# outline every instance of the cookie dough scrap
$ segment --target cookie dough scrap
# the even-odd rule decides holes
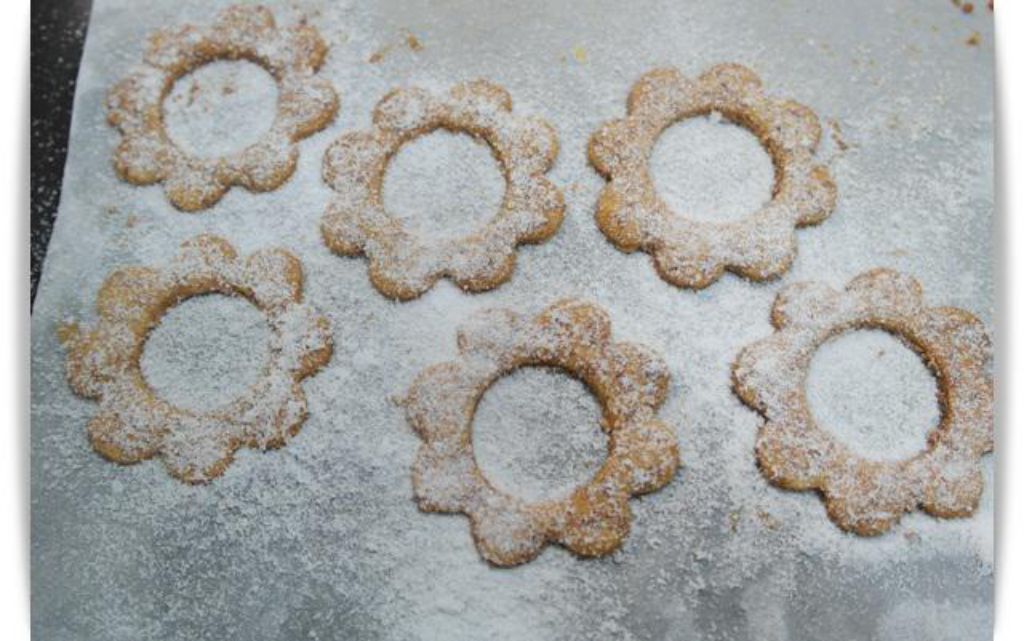
[[[112,89],[108,97],[108,122],[121,131],[122,139],[114,154],[114,168],[123,179],[138,186],[162,183],[168,200],[181,211],[193,212],[209,208],[219,201],[231,186],[238,185],[257,193],[278,189],[295,171],[298,155],[297,142],[324,128],[333,120],[340,105],[331,83],[317,75],[328,49],[316,29],[306,24],[278,29],[270,11],[259,5],[242,5],[225,8],[209,26],[186,25],[159,30],[150,36],[142,64]],[[276,115],[270,130],[255,143],[234,154],[206,159],[186,152],[170,138],[164,124],[163,103],[177,79],[214,60],[245,60],[261,66],[275,79],[279,88]]]
[[[374,286],[388,298],[407,300],[420,296],[442,277],[451,278],[462,290],[476,292],[495,288],[512,277],[518,244],[541,243],[554,235],[563,220],[564,206],[562,193],[544,176],[556,159],[559,147],[554,129],[541,118],[513,114],[511,97],[505,89],[488,81],[478,80],[457,85],[441,96],[416,88],[395,89],[380,100],[373,113],[373,127],[367,131],[346,133],[331,145],[324,158],[323,177],[336,193],[322,219],[322,235],[329,248],[342,256],[366,256],[369,261],[369,276]],[[500,210],[472,234],[431,243],[413,233],[384,208],[382,193],[384,177],[389,161],[407,141],[439,129],[469,134],[491,147],[507,183]]]
[[[785,273],[796,254],[795,227],[818,224],[833,212],[838,192],[827,168],[813,159],[822,133],[819,121],[810,109],[791,100],[781,100],[765,95],[760,78],[751,70],[736,64],[720,64],[710,69],[694,81],[685,77],[676,69],[658,69],[644,74],[632,88],[627,103],[627,116],[604,124],[590,139],[589,161],[608,181],[600,196],[596,212],[596,223],[611,243],[624,252],[644,251],[651,254],[656,271],[665,281],[680,287],[701,289],[715,282],[727,270],[759,282]],[[735,222],[719,223],[689,219],[684,212],[675,212],[659,197],[651,177],[649,159],[661,132],[679,121],[713,113],[719,113],[724,119],[745,128],[757,137],[774,162],[775,178],[771,201]]]
[[[299,382],[324,367],[332,355],[332,340],[328,320],[302,301],[302,265],[292,254],[280,249],[261,250],[242,260],[225,240],[212,236],[199,236],[183,243],[180,255],[166,267],[127,267],[113,272],[105,281],[97,296],[98,321],[88,330],[73,324],[62,327],[59,334],[67,350],[66,372],[71,388],[80,396],[99,401],[99,412],[88,424],[87,431],[94,449],[109,460],[126,465],[159,456],[171,475],[188,483],[205,483],[223,474],[239,447],[266,449],[280,447],[298,432],[306,417],[306,399]],[[265,315],[271,331],[270,359],[257,380],[243,395],[210,412],[196,412],[174,406],[159,397],[146,382],[139,365],[147,336],[170,308],[188,298],[207,294],[234,296],[249,301]]]
[[[817,490],[823,495],[830,518],[842,529],[866,536],[884,533],[904,514],[920,507],[933,516],[948,518],[970,516],[977,507],[984,486],[979,459],[994,448],[992,359],[991,344],[983,324],[970,313],[953,307],[926,307],[919,283],[911,277],[888,269],[875,269],[856,277],[841,293],[817,282],[796,283],[780,292],[771,314],[776,333],[743,349],[732,368],[736,395],[766,418],[757,438],[756,457],[764,477],[779,487],[795,490]],[[942,418],[916,456],[896,461],[875,461],[856,455],[812,417],[803,387],[812,357],[822,344],[841,333],[857,329],[878,329],[890,332],[918,352],[937,378]]]
[[[631,527],[630,497],[660,489],[672,479],[680,462],[675,430],[657,418],[656,412],[667,396],[670,373],[658,356],[640,345],[612,342],[610,322],[603,309],[579,300],[564,300],[532,317],[501,309],[487,310],[473,317],[458,333],[459,359],[427,368],[416,378],[405,400],[408,421],[423,441],[413,467],[413,488],[418,505],[423,511],[462,513],[470,518],[472,536],[482,557],[499,567],[517,565],[534,559],[549,541],[559,543],[580,556],[593,557],[610,554],[621,546]],[[609,437],[608,457],[593,478],[563,499],[528,503],[495,487],[479,468],[473,453],[472,424],[479,399],[496,380],[519,367],[548,366],[559,368],[587,384],[602,406],[602,427]]]

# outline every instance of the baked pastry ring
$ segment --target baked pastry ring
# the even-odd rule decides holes
[[[373,114],[374,127],[370,131],[346,133],[331,145],[324,158],[323,175],[336,194],[324,214],[321,232],[330,250],[348,256],[365,255],[369,260],[369,276],[374,286],[386,297],[402,300],[418,297],[442,277],[450,278],[465,291],[491,290],[510,278],[515,266],[517,245],[542,242],[557,232],[563,217],[564,205],[561,192],[543,176],[555,161],[559,147],[554,129],[540,118],[512,115],[512,99],[504,88],[481,79],[457,85],[442,96],[415,87],[392,90],[377,104]],[[467,133],[491,147],[507,183],[501,208],[485,225],[468,235],[431,244],[414,235],[383,207],[382,188],[388,163],[405,142],[438,129]]]
[[[298,156],[296,142],[326,127],[333,119],[340,103],[330,82],[316,75],[328,50],[314,27],[300,24],[286,29],[276,27],[272,13],[260,5],[227,7],[210,26],[187,25],[158,31],[150,36],[142,64],[113,88],[108,97],[108,121],[122,132],[122,139],[114,154],[114,165],[121,178],[134,184],[147,185],[162,182],[168,199],[177,209],[192,212],[212,207],[234,184],[259,193],[279,188],[294,172]],[[275,78],[279,88],[276,115],[270,130],[257,142],[234,154],[206,159],[187,153],[169,137],[164,124],[163,103],[178,78],[214,60],[246,60],[259,65]]]
[[[991,345],[983,324],[970,313],[953,307],[926,308],[919,283],[909,276],[885,269],[875,269],[856,277],[841,293],[816,282],[794,284],[780,292],[771,314],[776,333],[743,349],[733,366],[734,388],[740,398],[767,418],[757,438],[756,455],[763,475],[774,484],[790,490],[818,490],[823,495],[829,516],[841,528],[864,536],[885,533],[904,513],[920,507],[936,517],[968,517],[977,507],[983,488],[980,458],[994,447]],[[922,453],[900,461],[875,461],[856,455],[813,419],[803,388],[811,359],[819,346],[840,333],[860,328],[881,329],[896,335],[918,352],[937,378],[942,420],[929,435]]]
[[[470,518],[472,535],[481,556],[497,566],[512,566],[532,560],[548,542],[557,542],[581,556],[604,556],[618,549],[630,530],[629,497],[659,489],[671,480],[680,462],[675,432],[655,415],[668,393],[669,373],[661,359],[644,347],[628,343],[612,343],[609,317],[598,307],[578,300],[566,300],[554,304],[534,318],[504,310],[488,310],[476,316],[458,332],[459,359],[427,368],[416,378],[405,400],[408,421],[423,441],[413,467],[413,489],[419,507],[424,511],[464,513]],[[608,457],[593,479],[573,491],[567,498],[528,503],[493,486],[481,471],[473,454],[472,423],[479,399],[496,380],[519,367],[553,365],[584,381],[595,395],[603,408],[602,426],[609,436]]]
[[[657,69],[642,76],[629,93],[627,117],[604,124],[591,138],[588,155],[592,164],[608,181],[597,204],[596,221],[603,234],[619,249],[629,253],[639,250],[651,253],[656,270],[663,279],[679,287],[701,289],[715,282],[726,269],[758,282],[786,272],[796,253],[795,227],[817,224],[830,215],[836,203],[836,188],[827,168],[813,161],[821,133],[820,124],[811,109],[792,101],[775,99],[764,94],[759,77],[750,70],[737,64],[716,65],[695,80],[686,79],[675,69]],[[754,133],[773,160],[776,175],[772,199],[760,209],[735,222],[721,223],[694,220],[672,210],[658,195],[650,174],[649,157],[661,132],[678,121],[714,112]]]
[[[132,267],[116,270],[106,279],[97,296],[98,322],[89,331],[69,324],[59,332],[67,350],[67,376],[72,389],[82,397],[99,400],[101,410],[87,425],[93,449],[112,461],[128,465],[160,455],[169,473],[183,481],[200,484],[223,474],[239,447],[266,449],[279,447],[298,432],[306,416],[306,400],[299,382],[324,366],[331,359],[332,343],[328,321],[302,300],[302,267],[293,254],[277,249],[258,251],[242,261],[228,242],[213,236],[199,236],[183,243],[180,256],[164,268]],[[186,299],[203,294],[218,294],[243,298],[263,312],[271,330],[270,359],[256,382],[247,392],[222,407],[209,412],[197,412],[175,407],[158,396],[146,382],[139,365],[146,339],[168,309]]]

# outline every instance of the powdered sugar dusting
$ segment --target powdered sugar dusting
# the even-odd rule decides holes
[[[458,330],[459,359],[428,367],[418,375],[403,402],[410,425],[423,440],[413,467],[413,489],[419,507],[428,512],[464,513],[471,521],[473,537],[480,555],[495,565],[510,566],[531,562],[550,543],[558,543],[584,558],[610,555],[622,546],[631,525],[630,499],[662,488],[672,479],[680,463],[674,431],[656,416],[665,398],[669,381],[666,367],[654,352],[633,343],[612,343],[610,320],[601,308],[581,300],[565,298],[532,317],[504,309],[489,309],[477,314]],[[596,474],[565,497],[533,502],[507,492],[490,483],[477,464],[472,429],[477,401],[497,378],[524,366],[555,366],[584,381],[602,403],[602,427],[609,435],[608,455]]]
[[[828,167],[815,161],[822,130],[815,112],[794,100],[768,96],[757,73],[741,64],[729,62],[714,65],[692,80],[673,67],[649,70],[634,82],[628,96],[626,117],[601,124],[589,141],[588,156],[594,167],[608,180],[598,203],[596,219],[600,228],[617,247],[626,252],[641,250],[650,253],[659,276],[678,286],[699,289],[714,283],[727,269],[759,282],[786,272],[796,255],[794,228],[820,223],[831,214],[836,204],[837,190]],[[652,182],[650,162],[653,147],[665,129],[679,121],[716,113],[749,130],[772,156],[775,178],[770,200],[753,212],[727,223],[700,221],[672,209],[660,196]]]
[[[304,23],[280,30],[271,11],[261,5],[233,5],[206,19],[203,25],[183,24],[154,30],[146,40],[141,62],[108,90],[108,121],[122,133],[122,139],[113,155],[115,168],[123,179],[137,185],[163,184],[168,198],[179,210],[196,211],[212,207],[234,184],[259,192],[275,189],[295,172],[297,150],[293,144],[331,123],[338,109],[338,97],[331,85],[315,74],[322,64],[327,49],[318,32]],[[171,141],[163,121],[164,104],[177,79],[214,61],[246,59],[263,67],[279,85],[272,126],[255,143],[223,156],[195,156]],[[195,140],[196,134],[183,136]],[[226,142],[213,143],[215,148]]]
[[[158,396],[179,407],[201,411],[207,411],[229,403],[257,382],[260,374],[269,361],[270,330],[263,315],[248,302],[237,298],[215,295],[209,295],[186,300],[168,311],[148,336],[140,362],[143,375]]]
[[[604,462],[608,447],[607,438],[600,429],[600,408],[584,384],[557,370],[540,368],[525,368],[499,380],[486,392],[478,405],[473,424],[474,455],[485,476],[503,490],[529,501],[560,498],[591,479]]]
[[[719,112],[687,119],[673,125],[662,132],[652,152],[650,163],[652,180],[659,196],[671,210],[691,218],[722,222],[743,218],[758,210],[771,199],[775,177],[772,160],[755,136],[744,128],[724,120]]]
[[[500,210],[505,190],[505,180],[490,148],[466,134],[458,134],[439,130],[414,139],[405,144],[389,162],[383,183],[382,198],[384,207],[415,234],[436,240],[456,238],[469,235],[484,225]]]
[[[890,334],[879,330],[861,330],[843,334],[824,344],[812,358],[806,385],[808,402],[815,419],[825,426],[856,453],[874,459],[897,459],[910,457],[922,451],[927,443],[927,436],[939,423],[938,392],[935,379],[916,353]]]
[[[992,358],[991,342],[980,320],[964,310],[951,307],[926,307],[920,283],[904,273],[878,268],[856,276],[841,292],[819,282],[796,283],[780,291],[771,313],[776,332],[743,348],[732,367],[736,395],[767,419],[759,432],[756,448],[757,460],[766,478],[780,487],[797,490],[818,490],[824,495],[829,516],[840,528],[868,537],[885,533],[907,512],[920,508],[939,518],[965,518],[975,513],[984,490],[980,458],[994,449]],[[919,454],[892,462],[859,457],[810,414],[804,389],[810,359],[825,341],[850,329],[882,329],[898,336],[919,350],[940,382],[938,399],[944,411],[941,423],[928,437],[926,446]]]
[[[211,157],[224,156],[238,152],[252,144],[268,133],[272,126],[278,101],[278,89],[274,78],[260,66],[246,61],[229,61],[219,60],[200,67],[177,80],[163,103],[163,114],[168,134],[176,144],[189,153],[199,157]]]
[[[242,260],[231,245],[217,236],[203,235],[182,242],[180,255],[167,267],[135,266],[115,270],[105,278],[94,303],[99,320],[88,328],[69,320],[57,330],[67,352],[67,380],[78,396],[99,401],[99,411],[86,426],[93,449],[110,460],[127,465],[159,456],[171,474],[183,481],[203,484],[221,475],[241,446],[264,449],[281,446],[299,430],[306,417],[306,399],[298,383],[324,366],[333,352],[328,320],[302,301],[302,266],[294,256],[280,249],[264,249]],[[228,404],[221,404],[209,412],[175,405],[156,394],[145,379],[140,361],[152,328],[162,319],[168,308],[187,298],[210,294],[242,297],[261,310],[272,332],[268,346],[271,359],[259,367],[256,382]]]
[[[502,87],[483,78],[455,85],[440,95],[415,86],[396,88],[380,99],[373,111],[374,130],[347,132],[333,142],[324,159],[323,176],[336,194],[323,215],[322,230],[325,242],[336,253],[351,256],[365,255],[369,260],[368,275],[379,291],[389,297],[407,301],[427,291],[442,277],[450,278],[466,291],[487,291],[510,279],[515,268],[517,245],[546,241],[560,228],[564,212],[563,194],[545,176],[556,160],[559,146],[555,130],[540,117],[512,114],[512,96]],[[384,173],[392,157],[406,142],[441,129],[472,135],[488,146],[501,166],[506,185],[501,206],[484,225],[478,225],[471,235],[437,241],[411,233],[402,222],[385,208],[381,192]],[[432,202],[418,202],[417,209],[431,206]]]

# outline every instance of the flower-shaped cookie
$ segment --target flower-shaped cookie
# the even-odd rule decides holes
[[[298,154],[296,142],[322,129],[332,121],[338,109],[338,97],[329,82],[315,75],[326,54],[326,47],[315,28],[303,24],[284,29],[276,28],[272,14],[264,6],[233,6],[221,12],[211,25],[203,27],[188,25],[159,30],[150,37],[142,65],[113,88],[108,99],[108,120],[124,134],[114,154],[114,166],[122,178],[139,186],[163,182],[167,196],[174,206],[185,211],[197,211],[214,205],[233,184],[255,191],[270,191],[282,185],[295,171]],[[246,60],[259,65],[274,77],[279,87],[276,117],[269,131],[257,142],[236,153],[224,157],[204,158],[189,154],[171,140],[164,125],[163,103],[178,78],[214,60]]]
[[[924,303],[920,285],[913,278],[890,270],[876,269],[855,278],[842,293],[816,282],[799,283],[783,290],[775,302],[771,318],[778,332],[742,350],[733,368],[735,390],[742,400],[767,418],[757,437],[756,455],[763,473],[775,485],[794,490],[818,489],[824,496],[831,519],[842,528],[863,535],[877,535],[889,529],[903,513],[919,507],[938,517],[963,517],[974,512],[983,489],[979,458],[993,449],[993,386],[991,376],[991,344],[982,323],[970,313],[951,307],[928,308]],[[918,455],[899,461],[873,461],[856,455],[813,419],[803,388],[811,359],[819,346],[839,333],[859,328],[882,329],[900,337],[920,354],[937,378],[942,419]]]
[[[324,366],[331,357],[332,345],[328,321],[302,300],[302,267],[293,254],[277,249],[258,251],[242,261],[227,242],[214,236],[199,236],[183,243],[180,256],[165,268],[133,267],[116,270],[105,281],[97,297],[98,323],[85,332],[75,325],[62,327],[61,337],[67,349],[67,377],[76,394],[99,401],[100,411],[87,426],[93,447],[106,458],[125,465],[160,455],[170,473],[181,480],[197,484],[221,475],[241,446],[264,449],[281,446],[299,430],[306,416],[306,400],[299,382]],[[219,294],[244,298],[264,313],[271,330],[270,358],[256,383],[242,396],[213,411],[202,413],[175,407],[158,396],[145,381],[139,364],[147,337],[168,309],[188,298],[205,294]]]
[[[464,513],[470,518],[472,534],[481,555],[495,565],[508,566],[527,562],[537,555],[548,541],[558,542],[581,556],[602,556],[619,548],[630,529],[629,497],[658,489],[670,481],[679,465],[675,432],[656,417],[656,410],[666,399],[669,377],[665,363],[647,349],[630,343],[612,343],[609,318],[599,307],[571,299],[556,303],[534,318],[503,310],[488,310],[474,317],[458,334],[459,360],[429,367],[414,381],[406,400],[407,419],[424,441],[413,467],[413,489],[421,510]],[[472,424],[479,399],[498,378],[524,366],[555,366],[582,380],[597,397],[603,409],[602,426],[609,436],[608,458],[592,479],[563,499],[530,503],[498,490],[480,470],[473,454]]]
[[[441,96],[416,88],[395,89],[383,98],[374,109],[372,131],[346,133],[329,147],[323,163],[324,180],[337,192],[322,220],[322,234],[330,249],[345,256],[367,255],[371,282],[382,294],[406,301],[424,293],[441,277],[449,277],[465,291],[480,291],[494,288],[510,278],[515,266],[517,244],[542,242],[552,236],[561,224],[564,208],[562,194],[544,177],[558,154],[558,142],[553,128],[540,118],[513,115],[511,98],[506,90],[481,79],[457,85]],[[405,142],[438,129],[467,133],[489,145],[499,163],[507,184],[501,207],[486,224],[467,236],[432,243],[415,235],[383,207],[382,186],[389,161]]]
[[[629,93],[627,117],[604,124],[592,137],[589,147],[590,162],[608,180],[597,205],[596,220],[604,235],[623,252],[642,250],[651,254],[658,273],[665,280],[680,287],[703,288],[716,281],[726,269],[753,280],[765,280],[785,272],[796,254],[794,227],[819,223],[831,213],[836,203],[836,188],[826,167],[814,163],[814,155],[822,131],[813,111],[793,101],[775,99],[764,94],[759,77],[741,65],[723,64],[713,67],[695,80],[686,79],[675,69],[657,69],[642,76]],[[673,212],[659,196],[652,181],[648,159],[661,133],[675,122],[714,112],[754,133],[772,158],[776,175],[772,199],[760,209],[735,222],[719,223],[688,219],[683,212]]]

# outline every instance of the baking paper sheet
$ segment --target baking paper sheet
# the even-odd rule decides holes
[[[739,348],[771,332],[767,311],[781,286],[813,278],[838,287],[868,268],[887,265],[919,278],[931,303],[968,308],[991,327],[994,319],[992,19],[981,5],[968,17],[943,0],[876,2],[308,2],[269,3],[281,25],[306,17],[332,46],[324,71],[341,94],[342,112],[328,129],[302,142],[297,176],[276,192],[252,195],[236,188],[212,210],[191,216],[173,210],[158,187],[135,188],[117,179],[109,161],[119,134],[105,123],[105,93],[140,60],[145,34],[165,25],[208,21],[225,2],[95,0],[80,74],[60,211],[32,318],[32,615],[35,638],[47,641],[206,639],[480,639],[979,640],[988,638],[992,615],[992,457],[986,458],[986,494],[976,516],[949,522],[911,513],[885,537],[861,540],[833,527],[816,495],[773,490],[759,475],[751,454],[759,418],[731,395],[728,367]],[[635,502],[633,530],[623,550],[610,558],[583,561],[554,546],[529,565],[502,571],[479,560],[463,517],[419,513],[411,498],[409,468],[419,442],[394,402],[420,368],[455,357],[455,327],[475,310],[500,306],[534,310],[565,295],[587,298],[609,310],[617,337],[650,345],[668,361],[674,378],[662,415],[678,432],[684,466],[670,487]],[[247,254],[268,245],[286,247],[302,259],[308,299],[330,317],[337,337],[329,368],[305,383],[311,416],[287,448],[268,453],[242,451],[224,477],[207,486],[189,487],[169,477],[157,460],[124,468],[93,453],[84,429],[97,404],[75,397],[65,382],[57,326],[67,318],[90,322],[97,288],[116,265],[164,263],[183,240],[199,233],[217,233]],[[726,60],[756,69],[771,94],[797,99],[817,111],[827,132],[822,151],[839,185],[840,203],[829,221],[800,231],[797,262],[779,281],[755,285],[729,275],[703,292],[681,291],[657,279],[645,254],[619,254],[602,237],[591,216],[602,181],[586,162],[586,141],[600,123],[622,115],[629,86],[647,69],[672,64],[690,76]],[[554,240],[521,250],[513,280],[486,295],[465,295],[446,282],[411,304],[390,303],[369,286],[364,260],[334,257],[319,239],[319,219],[331,192],[318,178],[323,150],[342,131],[369,127],[372,105],[393,86],[417,84],[437,89],[480,76],[507,87],[519,112],[542,115],[558,130],[562,151],[550,176],[566,193],[566,220]],[[408,33],[423,44],[419,52],[400,45]],[[844,145],[828,136],[837,122]]]

